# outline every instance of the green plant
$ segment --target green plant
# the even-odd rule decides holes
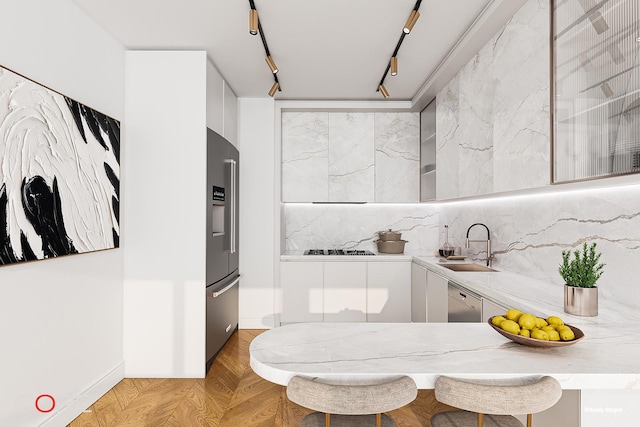
[[[567,250],[562,252],[562,261],[558,270],[567,285],[576,287],[589,288],[596,287],[596,283],[603,273],[604,263],[598,263],[602,253],[596,253],[596,244],[594,241],[589,247],[585,241],[582,248],[582,254],[579,249],[573,252],[574,258],[570,259],[572,252]]]

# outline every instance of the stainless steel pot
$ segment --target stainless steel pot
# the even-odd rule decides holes
[[[386,231],[380,231],[378,232],[380,241],[400,241],[402,233],[393,231],[390,229]]]
[[[390,253],[395,254],[404,252],[405,243],[408,241],[404,240],[378,240],[374,242],[377,243],[379,253]]]

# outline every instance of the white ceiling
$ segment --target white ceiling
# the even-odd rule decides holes
[[[376,88],[399,38],[404,24],[415,4],[415,0],[254,0],[271,54],[280,69],[278,76],[283,90],[276,95],[276,99],[382,100]],[[157,49],[205,50],[238,97],[264,97],[274,81],[264,58],[264,50],[259,36],[251,36],[248,31],[249,1],[243,0],[72,0],[128,49]],[[399,74],[395,77],[388,76],[384,82],[393,100],[412,100],[421,91],[451,50],[455,47],[467,32],[466,43],[481,45],[505,23],[509,16],[523,4],[525,0],[423,0],[420,9],[421,16],[410,35],[406,37],[399,52]],[[483,31],[466,31],[473,25]]]

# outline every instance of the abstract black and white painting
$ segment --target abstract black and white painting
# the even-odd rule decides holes
[[[0,66],[0,265],[119,247],[120,125],[118,121]]]

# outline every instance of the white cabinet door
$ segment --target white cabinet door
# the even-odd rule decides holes
[[[367,262],[367,322],[411,322],[411,316],[409,309],[411,302],[411,261],[404,262]]]
[[[485,322],[492,316],[500,315],[504,316],[507,310],[508,309],[504,307],[486,299],[487,298],[482,298],[482,321]]]
[[[280,280],[282,295],[282,306],[281,323],[306,322],[323,321],[323,262],[280,262]]]
[[[412,262],[411,267],[411,322],[426,322],[427,294],[427,269],[418,265]]]
[[[447,288],[448,280],[431,271],[427,271],[427,322],[448,322],[448,299]]]
[[[362,322],[366,321],[366,310],[367,266],[367,262],[326,262],[324,265],[324,322]]]

